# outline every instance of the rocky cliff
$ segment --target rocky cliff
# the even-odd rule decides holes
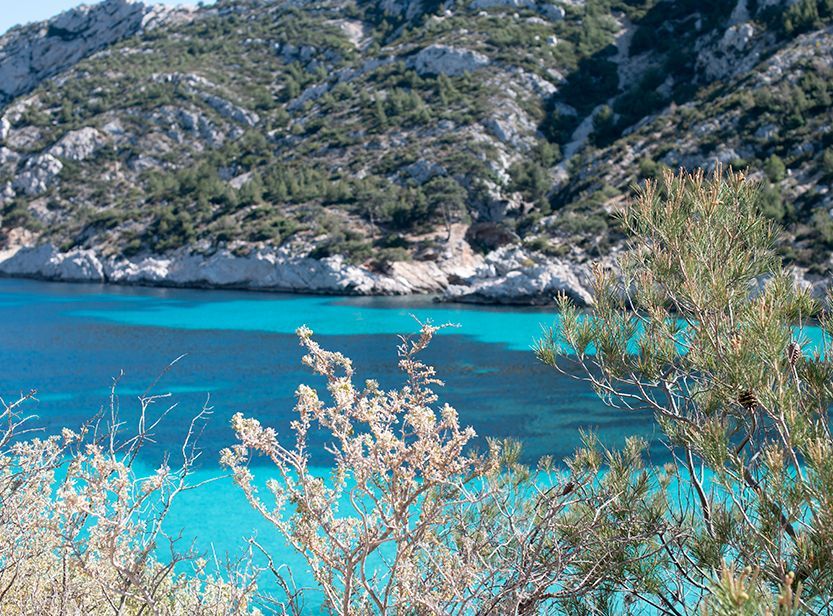
[[[833,243],[833,137],[832,7],[827,0],[707,2],[660,0],[401,0],[323,1],[224,0],[200,9],[168,9],[130,0],[109,0],[61,14],[48,22],[15,28],[0,38],[0,274],[150,284],[245,287],[337,293],[438,293],[459,301],[543,303],[559,291],[589,302],[587,262],[614,254],[623,244],[613,215],[633,185],[670,167],[712,166],[718,162],[744,167],[761,182],[766,212],[785,226],[784,254],[802,280],[820,290],[826,286]]]
[[[99,4],[82,6],[67,11],[46,22],[13,29],[0,38],[0,102],[5,103],[32,90],[45,79],[65,71],[90,54],[129,37],[171,23],[186,21],[192,11],[166,7],[162,5],[149,6],[138,0],[105,0]]]

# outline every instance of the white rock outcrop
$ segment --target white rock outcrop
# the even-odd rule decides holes
[[[698,50],[697,68],[708,80],[729,78],[751,70],[760,61],[760,41],[756,44],[756,30],[752,21],[733,25],[726,29],[717,41]]]
[[[0,103],[10,100],[32,89],[45,79],[61,72],[95,51],[144,30],[153,28],[172,19],[185,19],[191,11],[159,6],[148,6],[138,0],[105,0],[97,4],[82,5],[64,12],[50,20],[13,29],[0,38]]]
[[[566,13],[564,8],[558,5],[552,4],[544,4],[539,8],[539,12],[546,18],[551,21],[559,21],[565,18]]]
[[[403,17],[405,20],[410,21],[424,12],[423,0],[380,0],[379,7],[383,13]]]
[[[0,167],[7,165],[16,163],[20,159],[20,155],[16,152],[10,149],[0,145]]]
[[[293,255],[286,248],[257,250],[243,257],[222,249],[208,256],[181,250],[165,256],[157,255],[134,258],[103,258],[90,249],[76,249],[63,253],[50,244],[34,246],[26,246],[0,253],[0,274],[68,281],[85,281],[166,286],[207,287],[368,295],[391,295],[421,293],[439,293],[449,286],[449,279],[473,275],[477,261],[469,255],[423,262],[395,262],[382,272],[349,263],[340,255],[319,259]]]
[[[54,145],[47,152],[55,157],[68,159],[75,161],[82,161],[92,156],[106,141],[105,136],[95,128],[91,127],[85,127],[78,130],[68,132]]]
[[[450,76],[457,76],[480,69],[488,65],[490,61],[486,55],[468,49],[438,44],[434,44],[424,48],[408,60],[408,66],[414,69],[420,75],[437,75],[442,74]]]
[[[77,249],[61,254],[52,244],[45,244],[35,247],[21,248],[10,257],[0,263],[0,272],[7,275],[28,276],[69,281],[104,281],[103,266],[92,250]]]
[[[63,168],[63,164],[51,154],[47,153],[33,157],[26,161],[22,171],[13,181],[13,188],[18,191],[30,196],[42,194],[57,183],[59,174]]]
[[[223,117],[234,121],[249,127],[253,127],[258,123],[260,119],[257,113],[245,109],[219,96],[205,92],[201,92],[200,95],[206,103],[214,109]]]
[[[442,176],[447,174],[447,170],[441,165],[435,162],[424,159],[421,159],[402,168],[401,171],[411,179],[415,181],[417,184],[421,185],[437,176]]]
[[[592,305],[592,296],[590,292],[591,276],[587,265],[574,264],[537,253],[530,253],[515,244],[493,250],[473,275],[459,284],[449,286],[442,298],[448,301],[499,303],[519,303],[542,304],[551,303],[556,295],[563,292],[580,304]]]

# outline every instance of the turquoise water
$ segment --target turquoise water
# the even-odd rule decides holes
[[[171,392],[178,405],[156,431],[155,441],[146,448],[139,467],[150,473],[166,452],[177,452],[188,423],[209,396],[214,413],[202,437],[203,456],[195,480],[221,476],[217,452],[234,441],[227,421],[238,410],[287,434],[298,384],[322,385],[300,362],[303,353],[293,332],[306,323],[325,347],[341,351],[353,359],[358,378],[375,378],[388,388],[403,382],[396,368],[397,335],[417,332],[417,320],[459,324],[442,331],[425,355],[446,382],[440,398],[458,408],[462,422],[476,427],[482,447],[485,437],[511,437],[523,440],[526,460],[533,462],[546,453],[563,459],[579,444],[578,427],[595,428],[609,444],[620,444],[626,435],[637,431],[650,439],[654,429],[650,416],[625,415],[603,406],[590,391],[537,362],[529,348],[554,318],[550,310],[496,309],[439,305],[422,298],[346,298],[207,291],[112,287],[0,279],[0,393],[6,401],[35,387],[39,399],[28,407],[47,431],[77,426],[108,404],[108,393],[114,378],[122,372],[117,389],[121,416],[129,422],[136,416],[138,395],[146,390],[170,361],[187,353],[156,385],[154,393]],[[304,564],[249,507],[239,490],[226,477],[182,496],[168,519],[168,532],[183,532],[182,548],[191,542],[209,557],[240,553],[246,536],[254,534],[292,568],[300,585],[310,583]],[[324,474],[331,460],[323,452],[325,434],[313,433],[314,463]],[[266,468],[255,471],[262,478],[269,476]]]
[[[424,357],[446,382],[439,399],[458,408],[462,423],[475,427],[481,447],[486,437],[512,437],[523,441],[525,461],[533,462],[545,454],[561,460],[577,447],[580,428],[594,429],[606,445],[617,446],[633,433],[651,440],[653,461],[664,462],[666,450],[655,441],[655,427],[649,414],[628,413],[605,407],[589,388],[537,362],[530,349],[544,327],[552,326],[555,318],[551,310],[438,305],[425,298],[347,298],[212,291],[112,287],[0,279],[0,395],[7,401],[33,388],[38,390],[37,400],[27,408],[48,433],[64,426],[74,428],[107,405],[110,386],[121,373],[117,389],[121,417],[129,423],[136,417],[137,399],[177,356],[187,354],[159,379],[153,393],[171,393],[176,407],[157,430],[139,463],[149,473],[167,452],[177,453],[189,421],[209,397],[214,412],[202,436],[203,455],[195,480],[222,476],[217,452],[234,441],[227,421],[238,410],[287,435],[298,384],[322,385],[300,362],[303,353],[293,332],[302,324],[310,326],[324,346],[352,357],[358,379],[375,378],[386,388],[403,382],[396,368],[397,335],[416,332],[418,320],[459,325],[442,331]],[[293,570],[300,585],[310,584],[304,564],[249,507],[229,478],[224,478],[182,496],[168,520],[168,532],[183,532],[182,548],[191,542],[210,558],[239,553],[252,533]],[[317,431],[312,436],[313,464],[325,474],[331,459],[323,452],[327,436]],[[270,470],[260,467],[255,473],[265,480]]]

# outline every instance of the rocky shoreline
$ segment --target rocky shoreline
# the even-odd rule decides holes
[[[591,303],[589,268],[583,264],[573,264],[525,250],[517,246],[505,246],[485,255],[459,255],[435,261],[399,261],[380,268],[351,264],[339,255],[321,259],[294,255],[284,248],[263,248],[240,256],[222,248],[208,255],[182,250],[162,255],[104,257],[93,250],[77,248],[63,253],[50,243],[9,249],[0,252],[0,275],[58,281],[177,287],[245,289],[251,290],[350,295],[389,295],[434,294],[442,301],[494,304],[538,305],[551,303],[557,294],[566,293],[583,306]]]
[[[224,289],[338,295],[379,296],[406,295],[434,295],[437,301],[497,305],[550,305],[558,294],[565,293],[581,306],[592,305],[592,277],[588,263],[574,263],[533,252],[516,245],[504,246],[485,255],[457,254],[435,261],[399,261],[377,268],[350,263],[340,255],[319,259],[295,255],[285,248],[264,248],[239,256],[223,248],[207,255],[181,249],[166,255],[147,255],[133,258],[101,256],[92,249],[74,249],[63,253],[50,243],[0,250],[0,277],[28,278],[64,282],[82,282],[162,287]],[[797,286],[809,289],[815,299],[826,300],[833,281],[792,266],[790,270]]]

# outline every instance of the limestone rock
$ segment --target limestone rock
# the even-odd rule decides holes
[[[380,0],[379,6],[383,13],[404,18],[405,20],[410,21],[422,14],[424,8],[422,0]]]
[[[564,8],[560,6],[552,4],[545,4],[539,8],[540,13],[546,18],[552,21],[558,21],[564,19],[566,14]]]
[[[102,264],[92,250],[75,249],[66,253],[59,253],[51,243],[35,247],[24,247],[17,251],[14,255],[0,263],[0,272],[8,275],[29,276],[68,281],[103,281],[104,277]]]
[[[480,10],[498,8],[507,8],[511,9],[524,8],[533,8],[536,3],[532,0],[474,0],[469,7],[474,10]]]
[[[105,143],[105,138],[103,134],[93,127],[86,127],[78,130],[69,132],[62,137],[56,144],[49,149],[49,154],[56,157],[69,159],[76,161],[82,161],[93,155],[99,147]]]
[[[509,108],[496,112],[492,117],[485,121],[484,125],[489,132],[502,142],[519,149],[525,149],[529,147],[531,140],[530,135],[534,135],[536,127],[520,109]]]
[[[287,248],[263,248],[242,256],[223,249],[208,255],[194,253],[183,249],[164,255],[149,255],[132,258],[116,257],[104,259],[90,249],[77,248],[63,254],[50,244],[35,245],[19,244],[0,252],[0,274],[72,281],[102,281],[124,284],[149,284],[165,286],[222,287],[343,294],[381,295],[442,292],[453,279],[472,276],[482,261],[462,239],[462,225],[455,225],[446,252],[433,261],[393,262],[380,271],[349,263],[340,255],[319,259],[298,256]]]
[[[288,110],[293,111],[301,108],[306,102],[316,100],[326,94],[330,89],[330,84],[326,82],[313,85],[307,88],[295,99],[286,106]]]
[[[0,167],[7,165],[16,163],[19,159],[20,155],[15,151],[3,146],[0,146]]]
[[[175,16],[184,16],[187,12],[161,7],[150,7],[137,0],[106,0],[97,4],[83,5],[67,11],[48,21],[13,29],[0,38],[0,102],[4,102],[31,90],[46,78],[61,72],[95,51],[143,30],[158,25]]]
[[[559,293],[565,293],[581,305],[592,305],[592,296],[590,292],[590,273],[585,265],[567,263],[559,259],[548,258],[536,253],[528,253],[521,247],[515,245],[502,247],[489,254],[473,276],[458,285],[451,285],[443,296],[443,300],[482,303],[537,304],[550,304]]]
[[[726,30],[721,41],[720,46],[722,51],[727,52],[731,50],[740,51],[744,50],[749,44],[754,34],[755,30],[753,24],[748,22],[747,23],[739,24],[731,27]]]
[[[3,186],[2,190],[0,190],[0,205],[5,205],[15,199],[16,194],[11,181],[7,181]],[[0,224],[2,224],[2,217],[0,217]]]
[[[44,193],[57,182],[58,177],[64,165],[50,153],[35,156],[25,163],[22,173],[16,177],[13,183],[13,187],[27,195],[32,196]]]
[[[717,42],[700,50],[697,62],[698,69],[708,79],[724,79],[750,70],[760,60],[760,52],[755,45],[755,26],[750,22],[733,25],[727,28]]]
[[[234,121],[249,127],[253,127],[258,123],[260,118],[257,113],[242,108],[219,96],[205,92],[201,92],[201,97],[223,117]]]
[[[450,76],[458,76],[484,67],[489,64],[489,58],[481,53],[466,49],[439,44],[435,44],[424,48],[407,61],[410,68],[414,68],[419,75],[432,75],[444,74]]]
[[[435,177],[446,175],[447,171],[442,165],[428,160],[421,159],[413,163],[402,168],[403,172],[418,184],[421,185]]]

